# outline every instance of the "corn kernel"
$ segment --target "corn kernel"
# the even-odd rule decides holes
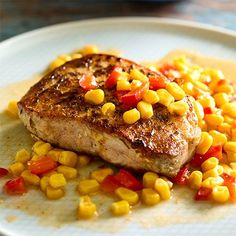
[[[224,169],[223,166],[219,165],[215,168],[217,168],[218,175],[222,175],[224,173]]]
[[[68,166],[73,167],[76,165],[77,161],[77,157],[78,157],[76,153],[69,151],[63,151],[62,150],[61,155],[59,158],[59,162],[60,164]]]
[[[182,86],[182,88],[186,94],[191,95],[189,96],[193,96],[195,94],[194,90],[194,86],[193,83],[189,82],[185,82]]]
[[[211,130],[210,132],[209,130],[209,134],[212,136],[213,140],[213,144],[212,145],[214,146],[219,145],[223,145],[227,142],[227,138],[226,135],[215,130]]]
[[[102,107],[101,110],[103,115],[107,116],[109,115],[113,115],[115,111],[116,107],[115,104],[114,104],[110,102],[107,102],[109,103],[105,103]]]
[[[81,180],[78,185],[78,190],[80,194],[88,194],[96,192],[99,190],[99,182],[98,184],[97,180],[93,179],[84,179],[86,180]]]
[[[79,167],[83,167],[89,164],[89,163],[91,159],[89,156],[85,155],[78,155],[78,165]]]
[[[100,183],[109,175],[112,175],[113,174],[113,170],[110,168],[101,168],[99,169],[98,169],[92,172],[91,174],[91,178],[95,179],[96,180]]]
[[[233,103],[226,103],[221,106],[221,108],[223,112],[223,114],[229,115],[230,116],[234,118],[236,118],[236,102],[231,102]]]
[[[201,134],[201,138],[199,143],[196,149],[196,153],[200,154],[204,154],[208,151],[211,146],[213,142],[213,140],[212,136],[208,135],[210,134],[206,132],[202,132]]]
[[[217,107],[220,107],[224,104],[229,102],[229,98],[227,94],[225,93],[224,93],[220,92],[222,93],[217,93],[213,96],[215,100]]]
[[[207,122],[206,124],[205,120],[200,120],[198,124],[202,131],[207,131],[208,129]]]
[[[227,141],[229,142],[226,142],[223,148],[225,152],[235,152],[236,154],[236,142],[232,141]]]
[[[146,205],[150,206],[155,205],[160,202],[160,195],[155,191],[151,188],[146,188],[142,189],[142,202]]]
[[[52,148],[51,144],[43,142],[44,141],[37,141],[33,146],[32,148],[35,153],[40,156],[46,155]]]
[[[124,200],[120,200],[122,201],[114,202],[112,203],[111,208],[111,212],[114,214],[112,215],[119,216],[128,214],[130,210],[130,206],[128,201]]]
[[[224,117],[224,122],[225,122],[231,125],[233,124],[234,120],[233,118],[227,115],[222,116]]]
[[[123,90],[131,90],[131,83],[130,85],[129,81],[123,80],[119,80],[118,82],[117,80],[117,84],[116,88],[118,91]]]
[[[40,180],[40,187],[41,191],[46,192],[46,190],[49,185],[49,177],[45,176],[43,176]]]
[[[120,187],[115,190],[116,195],[123,200],[126,200],[130,205],[134,205],[138,202],[139,198],[137,193],[129,189],[122,187]]]
[[[197,87],[197,89],[199,89],[205,92],[209,92],[210,89],[209,88],[207,85],[197,80],[193,82],[195,84],[193,85]]]
[[[9,166],[9,171],[12,175],[17,176],[18,176],[23,172],[25,168],[23,164],[21,162],[17,162],[12,164]]]
[[[143,96],[143,100],[148,103],[152,104],[156,104],[159,100],[159,98],[156,92],[156,91],[151,90],[147,90],[147,92],[146,90]]]
[[[66,61],[65,60],[60,58],[56,58],[55,60],[50,63],[49,68],[51,70],[53,70],[63,65]]]
[[[211,189],[216,186],[219,185],[223,184],[224,180],[222,177],[218,176],[216,177],[208,177],[207,179],[203,180],[202,185],[202,187],[211,188]]]
[[[130,77],[134,80],[138,80],[142,82],[147,82],[149,81],[148,77],[141,72],[137,69],[132,69],[130,72]]]
[[[64,195],[64,190],[61,188],[54,188],[48,185],[46,188],[46,195],[48,199],[53,200],[59,199],[63,197]]]
[[[189,182],[190,188],[195,189],[199,189],[201,187],[202,181],[203,176],[201,171],[194,171],[190,174],[189,178]]]
[[[19,151],[16,153],[15,161],[18,162],[25,163],[30,160],[30,154],[27,150],[23,149]]]
[[[96,210],[96,206],[91,200],[89,196],[82,196],[81,198],[80,196],[80,201],[79,206],[77,211],[78,219],[87,219],[91,218],[97,214]]]
[[[236,170],[236,162],[232,162],[231,164],[230,162],[230,167],[234,170]]]
[[[72,53],[71,55],[71,59],[77,59],[82,57],[83,56],[79,53]]]
[[[131,85],[131,90],[134,90],[142,85],[142,82],[138,80],[132,80]]]
[[[37,175],[33,174],[28,170],[26,170],[22,172],[21,175],[26,183],[37,186],[38,185],[40,184],[40,179]]]
[[[230,136],[231,134],[231,125],[230,125],[227,123],[223,122],[222,124],[218,126],[218,131],[222,133],[224,133]]]
[[[160,177],[160,178],[167,182],[168,185],[171,190],[173,186],[173,182],[172,182],[167,178],[163,176]]]
[[[223,168],[223,173],[225,173],[229,175],[231,175],[232,169],[229,165],[225,164],[221,164],[221,165]]]
[[[168,83],[166,88],[169,93],[176,99],[174,100],[179,100],[183,99],[186,95],[184,91],[178,84],[174,82],[169,82],[171,83]]]
[[[143,176],[143,186],[146,188],[154,188],[155,182],[158,177],[158,175],[156,173],[152,172],[146,172]]]
[[[50,150],[47,154],[47,156],[54,160],[54,161],[58,162],[61,155],[62,150],[58,149],[54,149]]]
[[[57,57],[65,61],[66,62],[71,60],[72,59],[70,55],[66,54],[62,54]]]
[[[219,92],[224,93],[230,94],[234,93],[234,90],[233,86],[228,84],[224,84],[224,85],[217,86],[214,91],[214,92],[219,93]]]
[[[155,183],[154,187],[157,192],[158,192],[161,197],[161,199],[166,200],[170,199],[170,189],[168,183],[164,180],[160,178],[157,178],[155,182]]]
[[[216,114],[206,114],[204,118],[207,123],[211,126],[218,126],[222,124],[224,120],[223,116]]]
[[[156,91],[159,97],[159,103],[160,103],[165,106],[169,106],[170,104],[174,102],[174,97],[165,89],[160,89]]]
[[[94,89],[96,90],[91,90],[87,92],[86,93],[84,97],[86,102],[96,105],[97,105],[101,104],[104,100],[104,91],[101,89]]]
[[[204,110],[201,104],[202,103],[197,102],[199,101],[195,101],[193,102],[194,108],[194,110],[198,118],[198,120],[202,120],[204,117]]]
[[[153,115],[153,108],[151,104],[143,101],[141,101],[137,104],[137,108],[140,113],[141,118],[144,119],[148,119],[152,117]]]
[[[210,177],[215,177],[219,176],[217,165],[215,168],[207,170],[207,171],[203,173],[203,178],[204,180]]]
[[[35,161],[39,159],[40,157],[41,159],[41,157],[37,155],[33,155],[31,159],[31,160]]]
[[[10,101],[8,104],[7,111],[8,113],[17,118],[18,118],[18,112],[17,101]]]
[[[228,151],[227,154],[227,158],[229,163],[234,162],[236,162],[236,153],[234,152]]]
[[[79,54],[80,52],[83,56],[86,55],[91,54],[95,54],[99,53],[99,51],[96,45],[87,45],[85,46],[79,50]]]
[[[205,161],[202,163],[201,167],[204,172],[205,172],[209,170],[214,169],[219,164],[219,160],[218,159],[214,157],[211,157],[209,158]]]
[[[172,114],[174,114],[178,115],[183,116],[188,112],[189,108],[188,104],[186,102],[182,101],[179,101],[171,103],[168,107],[168,111]]]
[[[77,177],[77,169],[67,166],[63,165],[61,165],[57,167],[57,172],[63,174],[63,176],[67,179],[73,179]]]
[[[125,112],[124,111],[123,118],[124,122],[127,124],[132,124],[139,120],[140,118],[140,112],[135,108],[130,110],[129,110]]]
[[[225,186],[215,186],[212,191],[212,196],[215,201],[220,203],[224,203],[228,201],[230,196],[230,194],[228,188]]]
[[[42,175],[45,176],[50,177],[51,175],[58,174],[55,170],[54,170],[47,172]]]
[[[232,141],[236,141],[236,129],[232,129],[231,132],[231,137],[232,135],[231,139]]]
[[[215,101],[213,97],[209,95],[206,95],[202,96],[202,97],[198,99],[198,103],[199,101],[204,108],[206,107],[209,107],[214,108],[215,106]]]
[[[62,175],[64,174],[54,174],[50,176],[49,179],[49,183],[51,187],[56,188],[60,188],[65,186],[66,184],[66,180],[64,176]]]

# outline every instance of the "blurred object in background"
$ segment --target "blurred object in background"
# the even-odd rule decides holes
[[[120,16],[148,16],[167,17],[201,22],[224,27],[231,29],[236,30],[236,0],[128,0],[56,0],[0,0],[0,41],[21,33],[41,27],[58,23],[90,18]]]

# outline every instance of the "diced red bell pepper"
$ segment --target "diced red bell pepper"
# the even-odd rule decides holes
[[[139,101],[141,100],[144,93],[149,88],[149,84],[147,83],[143,83],[142,85],[135,89],[127,93],[123,96],[121,97],[121,101],[124,105],[126,109],[128,109],[136,106]]]
[[[96,77],[91,75],[84,75],[86,74],[82,75],[82,76],[79,81],[80,86],[85,90],[89,90],[94,89],[98,87],[98,85],[96,81]]]
[[[121,67],[115,67],[112,71],[111,73],[105,82],[105,88],[110,89],[112,89],[117,83],[117,81],[120,75],[121,75],[122,69]]]
[[[181,168],[176,176],[172,178],[170,178],[170,181],[177,184],[182,185],[186,185],[188,181],[190,171],[189,170],[187,166],[185,166]]]
[[[121,185],[129,189],[136,191],[142,189],[143,186],[142,185],[139,180],[136,179],[132,174],[127,171],[123,169],[121,169],[115,177],[115,178],[120,184]]]
[[[161,89],[162,88],[166,88],[166,87],[168,80],[162,77],[149,77],[149,84],[150,82],[149,88],[153,90]]]
[[[57,165],[55,161],[49,157],[45,156],[44,156],[40,158],[41,159],[30,161],[28,163],[30,172],[38,175],[46,173],[56,168]]]
[[[215,157],[219,159],[219,161],[222,157],[222,147],[221,145],[217,145],[215,146],[211,146],[208,151],[204,154],[203,155],[199,154],[195,154],[195,155],[191,161],[190,163],[195,167],[200,167],[202,163],[206,160],[211,157]]]
[[[121,185],[114,176],[110,175],[108,175],[101,183],[100,188],[101,186],[101,188],[104,192],[113,193],[117,188],[121,187]]]
[[[205,107],[204,110],[204,114],[206,115],[214,113],[213,112],[211,108],[212,107]]]
[[[7,175],[8,174],[8,170],[4,168],[0,167],[0,177],[3,177]]]
[[[210,197],[212,192],[212,189],[203,187],[202,187],[200,188],[199,188],[195,196],[195,200],[198,201],[202,201],[209,200]]]
[[[18,177],[14,179],[12,179],[10,180],[5,183],[4,188],[7,194],[12,195],[20,195],[26,192],[27,191],[25,186],[24,179],[22,177]]]
[[[113,96],[117,98],[119,102],[122,102],[122,98],[121,100],[122,96],[123,96],[129,92],[129,90],[116,90],[113,95],[115,95]]]
[[[165,64],[163,64],[159,69],[160,72],[168,78],[170,77],[170,70],[176,70],[175,66],[167,63]]]
[[[223,185],[227,186],[227,189],[228,187],[230,193],[230,197],[232,201],[236,201],[236,179],[232,176],[225,173],[223,173],[222,176],[224,180],[224,181]]]

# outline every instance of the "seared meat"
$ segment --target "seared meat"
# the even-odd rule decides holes
[[[121,66],[125,72],[129,72],[132,68],[136,68],[140,70],[148,76],[161,77],[165,79],[163,75],[145,68],[133,62],[113,56],[98,54],[93,54],[68,62],[47,75],[31,88],[18,104],[20,118],[29,131],[41,139],[60,147],[80,152],[84,152],[97,155],[107,161],[117,165],[126,166],[138,170],[146,170],[153,171],[168,176],[172,176],[176,175],[182,165],[189,161],[193,154],[200,137],[200,132],[197,117],[193,110],[193,105],[188,97],[184,98],[189,105],[190,109],[186,116],[172,116],[165,107],[160,104],[154,105],[154,116],[146,120],[140,120],[132,125],[128,125],[123,122],[122,115],[124,111],[120,103],[114,95],[115,89],[111,90],[104,89],[104,82],[115,66]],[[96,78],[98,83],[105,93],[105,101],[111,101],[116,104],[116,111],[113,117],[107,117],[102,115],[100,110],[102,105],[92,105],[85,102],[84,97],[85,91],[79,86],[79,80],[84,73],[92,73]]]

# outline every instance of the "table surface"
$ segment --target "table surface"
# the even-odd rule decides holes
[[[56,0],[0,0],[0,41],[31,30],[45,26],[63,22],[99,17],[124,16],[146,16],[167,17],[195,21],[210,24],[236,30],[236,0],[179,0],[173,1],[162,0],[156,1],[152,0],[141,0],[137,1],[133,0],[96,0]]]

